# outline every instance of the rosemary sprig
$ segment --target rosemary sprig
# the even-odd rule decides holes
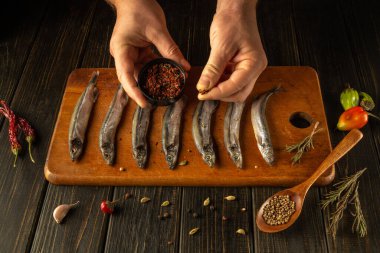
[[[313,129],[311,133],[300,142],[299,143],[288,146],[286,146],[286,151],[290,153],[296,151],[297,151],[295,155],[291,158],[293,166],[296,163],[300,163],[302,157],[304,153],[309,151],[314,148],[313,143],[313,138],[316,133],[320,132],[324,128],[318,128],[320,122],[316,122]]]
[[[363,174],[366,169],[366,167],[353,175],[345,177],[339,182],[334,184],[335,189],[326,194],[321,202],[322,209],[326,209],[330,205],[335,204],[335,211],[333,211],[329,220],[329,225],[328,229],[333,238],[335,239],[337,230],[338,228],[339,222],[343,216],[344,211],[347,207],[349,203],[353,203],[355,207],[355,213],[353,213],[355,218],[353,226],[357,232],[361,235],[366,235],[366,225],[364,217],[362,213],[359,197],[357,190],[358,186],[358,181],[359,177]]]
[[[358,233],[360,237],[365,237],[367,234],[367,225],[364,216],[362,212],[360,200],[358,191],[359,183],[358,183],[356,187],[354,195],[352,199],[354,206],[354,212],[351,212],[351,213],[355,218],[352,227],[352,231],[353,233],[356,232]]]

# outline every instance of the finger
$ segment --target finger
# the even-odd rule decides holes
[[[228,97],[227,97],[220,99],[221,101],[230,102],[244,102],[251,93],[255,84],[257,79],[255,79],[247,85],[242,89],[236,93]]]
[[[154,36],[151,40],[158,50],[163,57],[168,58],[178,63],[187,71],[189,71],[191,67],[189,63],[184,57],[179,48],[172,38],[167,30]]]
[[[208,91],[214,87],[217,83],[223,73],[225,68],[229,61],[228,57],[229,56],[224,53],[218,51],[220,50],[215,49],[211,49],[210,56],[206,65],[203,70],[200,78],[197,84],[197,90],[201,92],[204,91]]]
[[[132,52],[131,48],[125,47],[114,50],[115,65],[118,78],[127,94],[141,107],[145,108],[148,104],[145,98],[142,93],[137,86],[136,81],[134,77],[134,61],[137,57],[137,52]]]

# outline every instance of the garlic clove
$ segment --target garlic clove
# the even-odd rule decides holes
[[[58,224],[62,222],[62,221],[66,216],[67,214],[71,209],[76,207],[81,202],[77,201],[76,203],[70,204],[63,204],[56,207],[53,212],[53,217],[54,219]]]

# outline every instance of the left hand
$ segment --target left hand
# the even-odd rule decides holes
[[[238,0],[234,1],[224,0],[219,0],[216,12],[213,19],[210,30],[210,37],[211,51],[209,59],[196,86],[199,92],[198,99],[203,100],[220,100],[230,102],[243,102],[251,92],[257,79],[267,65],[267,59],[263,48],[258,30],[256,19],[256,0]],[[224,74],[231,74],[227,80],[218,83]]]

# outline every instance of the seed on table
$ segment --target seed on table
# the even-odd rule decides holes
[[[247,209],[243,207],[242,209],[241,207],[241,212],[245,212],[246,210]]]
[[[210,198],[209,197],[207,198],[203,201],[203,206],[208,206],[210,203]]]
[[[225,216],[222,216],[222,220],[225,221],[227,221],[229,218]]]
[[[173,241],[168,241],[167,244],[169,245],[173,245]]]
[[[163,215],[164,218],[169,218],[170,216],[171,215],[167,212],[166,211]]]
[[[200,228],[198,227],[196,228],[194,228],[189,231],[189,235],[193,235],[197,233],[198,232]]]
[[[236,200],[236,197],[234,196],[229,195],[231,196],[226,196],[225,199],[229,201],[233,201]]]
[[[198,218],[199,216],[199,214],[195,212],[191,215],[195,218]]]
[[[246,233],[244,229],[239,228],[236,232],[237,234],[246,235]]]
[[[215,211],[215,206],[211,205],[210,205],[209,209],[210,207],[210,211]]]
[[[142,197],[144,198],[141,198],[140,203],[146,203],[150,201],[150,198],[146,197]]]
[[[161,205],[161,207],[164,207],[170,205],[170,202],[168,200],[164,201]]]

